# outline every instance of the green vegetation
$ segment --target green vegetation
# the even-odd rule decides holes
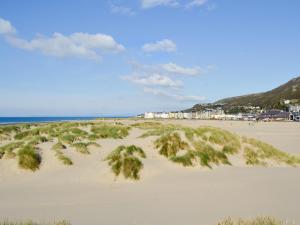
[[[281,221],[271,217],[257,217],[257,218],[245,220],[246,219],[239,219],[235,220],[230,218],[228,218],[216,224],[217,225],[294,225],[294,224],[286,222]]]
[[[293,166],[297,166],[295,165],[300,164],[300,157],[292,156],[289,154],[285,152],[283,152],[270,145],[255,139],[243,137],[242,140],[246,145],[244,152],[244,156],[246,160],[246,163],[250,165],[267,165],[267,160],[272,160],[278,163],[284,163]]]
[[[160,154],[163,155],[168,158],[171,157],[175,157],[178,151],[183,150],[190,148],[187,142],[181,140],[181,139],[178,133],[174,133],[172,134],[164,135],[155,141],[155,148],[158,149]]]
[[[20,168],[34,171],[38,169],[40,165],[41,161],[41,158],[34,147],[27,145],[19,150],[18,153],[18,163],[20,167]]]
[[[241,138],[237,135],[225,130],[219,128],[209,127],[202,127],[195,129],[185,127],[181,128],[180,127],[176,129],[183,131],[187,141],[184,141],[177,132],[172,131],[158,138],[154,143],[156,149],[159,149],[159,153],[174,162],[186,166],[192,166],[199,165],[206,167],[212,168],[213,165],[231,165],[229,158],[231,155],[235,155],[242,152],[247,165],[258,165],[267,166],[270,161],[287,164],[293,166],[300,164],[300,157],[292,156],[275,148],[272,146],[254,139]]]
[[[103,124],[98,125],[92,126],[91,131],[93,133],[93,137],[98,139],[102,138],[106,138],[121,139],[128,136],[129,134],[130,127],[125,126],[121,125]],[[91,139],[94,140],[96,139]]]
[[[15,151],[23,146],[25,144],[22,142],[12,142],[10,143],[0,147],[0,160],[4,155],[7,158],[12,159],[10,158],[15,158],[16,154]]]
[[[118,147],[112,152],[107,156],[105,160],[108,161],[109,166],[111,166],[111,169],[115,175],[115,176],[119,176],[121,172],[125,178],[126,179],[130,179],[139,180],[140,178],[140,171],[143,167],[143,164],[141,160],[142,159],[146,158],[144,151],[140,148],[134,145],[128,146],[123,146],[123,145]]]
[[[138,122],[128,126],[118,122],[106,122],[92,121],[90,122],[71,122],[36,124],[25,124],[5,126],[0,126],[0,159],[17,159],[21,168],[28,169],[34,171],[38,169],[41,161],[41,157],[37,150],[40,144],[45,143],[53,142],[52,150],[59,161],[66,165],[72,165],[73,163],[69,157],[65,155],[65,149],[71,148],[82,154],[90,154],[91,146],[100,147],[98,141],[105,138],[120,139],[127,137],[131,128],[139,129],[144,131],[140,138],[156,137],[154,143],[154,147],[162,155],[171,161],[186,167],[199,165],[205,167],[212,168],[219,165],[231,165],[230,160],[232,155],[243,157],[247,165],[254,165],[267,166],[272,163],[285,164],[292,166],[296,166],[300,164],[300,157],[291,155],[281,151],[270,145],[252,138],[240,137],[233,133],[219,128],[209,127],[190,128],[171,124],[164,124],[156,121]],[[139,172],[143,166],[141,159],[143,158],[138,147],[133,146],[121,146],[117,150],[113,151],[107,159],[117,177],[121,172],[126,178],[135,179],[139,179]]]
[[[294,225],[293,223],[285,222],[281,220],[276,219],[271,217],[256,217],[258,218],[250,219],[236,219],[228,218],[217,223],[216,225]],[[8,221],[0,222],[0,225],[71,225],[69,222],[64,220],[64,221],[57,222],[51,223],[38,223],[30,221],[26,222],[12,222]]]
[[[60,142],[59,142],[57,143],[56,144],[52,146],[52,150],[55,151],[55,155],[58,159],[59,160],[65,165],[73,165],[73,164],[72,160],[68,157],[64,155],[63,150],[67,147]]]
[[[67,221],[63,220],[63,221],[51,223],[38,223],[30,221],[24,222],[14,222],[8,221],[0,222],[0,225],[71,225],[71,223]]]

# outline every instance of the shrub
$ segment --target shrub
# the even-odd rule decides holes
[[[129,146],[120,146],[118,147],[112,152],[107,156],[105,160],[108,161],[109,166],[111,166],[111,169],[115,175],[115,176],[119,176],[121,171],[126,180],[127,179],[132,179],[136,180],[140,179],[140,171],[143,167],[143,164],[140,158],[146,158],[144,151],[140,148],[133,145]]]
[[[27,145],[18,151],[18,162],[19,166],[23,169],[26,169],[34,171],[38,169],[40,165],[41,161],[41,158],[39,154],[37,153],[35,148]]]

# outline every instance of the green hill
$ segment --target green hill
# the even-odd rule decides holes
[[[300,103],[300,77],[297,77],[278,87],[272,90],[266,92],[241,96],[234,97],[222,99],[214,103],[205,105],[199,104],[193,105],[195,106],[185,111],[197,111],[202,109],[206,107],[213,108],[218,106],[222,106],[225,110],[229,110],[237,107],[244,106],[257,106],[268,109],[275,108],[284,108],[283,100],[290,100],[294,103]]]

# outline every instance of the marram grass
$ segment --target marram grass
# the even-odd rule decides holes
[[[1,222],[0,220],[0,225],[71,225],[71,223],[65,220],[57,222],[49,223],[39,223],[31,221],[19,222],[14,222],[8,220]]]
[[[19,150],[17,156],[18,154],[18,163],[20,168],[34,171],[38,169],[39,169],[40,164],[41,162],[41,158],[39,154],[37,152],[35,147],[27,145]]]
[[[134,145],[128,146],[123,146],[123,145],[118,147],[105,158],[111,168],[112,172],[114,173],[116,177],[120,175],[121,174],[123,175],[125,179],[129,179],[138,180],[140,179],[140,172],[143,167],[143,164],[141,160],[142,159],[146,158],[146,154],[144,152],[141,148]]]
[[[259,217],[251,219],[237,219],[227,218],[213,225],[297,225],[294,223],[288,222],[270,217],[265,216],[263,217]],[[59,222],[49,223],[39,223],[30,221],[24,222],[12,222],[7,220],[2,222],[0,220],[0,225],[71,225],[71,223],[67,221],[64,220]],[[199,223],[199,225],[205,225],[200,223]]]

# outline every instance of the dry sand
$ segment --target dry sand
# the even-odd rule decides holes
[[[255,167],[251,168],[243,166],[221,167],[212,170],[197,168],[184,168],[177,165],[160,156],[153,148],[152,142],[155,138],[137,139],[141,131],[133,129],[129,137],[122,140],[103,140],[99,141],[102,147],[93,149],[92,154],[86,156],[71,150],[68,153],[75,164],[70,167],[63,166],[54,156],[50,149],[51,144],[43,144],[43,163],[40,170],[34,173],[18,169],[15,160],[0,160],[0,218],[23,219],[31,219],[39,221],[50,221],[64,219],[70,220],[73,225],[202,225],[213,224],[225,217],[252,217],[262,215],[268,215],[292,221],[300,225],[300,168],[282,167]],[[251,125],[247,122],[213,121],[185,121],[164,121],[168,123],[174,123],[194,127],[207,125],[224,128],[238,134],[257,138],[271,144],[280,149],[291,153],[300,154],[300,123],[262,123]],[[135,144],[145,150],[147,157],[144,161],[144,169],[138,182],[127,181],[120,179],[115,180],[113,175],[103,158],[112,150],[120,144]],[[133,121],[124,121],[129,123]]]

